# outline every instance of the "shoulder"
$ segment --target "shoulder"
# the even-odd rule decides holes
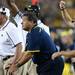
[[[32,30],[31,33],[41,33],[42,32],[42,28],[38,27],[39,26],[35,26]]]
[[[15,24],[11,22],[10,21],[8,26],[11,28],[17,28]]]
[[[31,37],[37,37],[35,38],[40,37],[40,35],[42,31],[43,30],[39,27],[37,26],[33,28],[29,34]]]
[[[9,22],[8,26],[6,28],[7,31],[12,31],[17,30],[17,28],[14,23],[10,22]]]

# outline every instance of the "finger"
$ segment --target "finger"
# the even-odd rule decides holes
[[[9,75],[13,75],[13,73],[11,72],[9,72]]]

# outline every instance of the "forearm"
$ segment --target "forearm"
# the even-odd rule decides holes
[[[11,2],[11,0],[6,0],[7,3],[9,7],[12,7]]]
[[[74,24],[72,23],[72,19],[70,15],[69,14],[66,9],[64,9],[61,11],[62,17],[63,19],[66,24],[67,25],[71,27],[74,27]]]
[[[61,12],[63,18],[64,18],[68,21],[72,22],[72,18],[71,17],[67,11],[66,9],[63,9]]]
[[[13,1],[11,4],[12,8],[11,6],[12,10],[15,10],[17,13],[19,10],[15,3]]]
[[[24,55],[24,53],[22,52],[19,57],[15,62],[14,64],[15,64],[21,60]]]
[[[61,50],[60,55],[67,57],[75,57],[75,50],[71,51],[62,51]]]
[[[72,22],[72,18],[71,17],[65,8],[64,11],[65,14],[64,14],[67,20]]]
[[[61,14],[63,19],[66,24],[68,24],[68,22],[64,13],[64,11],[61,11]]]
[[[20,60],[16,62],[16,66],[19,67],[26,63],[28,60],[32,58],[32,54],[27,52],[25,52],[23,56]]]
[[[6,0],[9,7],[14,17],[17,13],[18,11],[19,13],[19,10],[14,1],[10,0]]]
[[[20,58],[18,57],[22,57],[21,53],[22,55],[22,46],[20,42],[16,47],[16,53],[15,54],[13,63],[14,63]]]
[[[22,53],[20,53],[19,57],[15,62],[15,64],[18,63],[26,62],[32,57],[34,53],[41,52],[38,50],[34,51],[36,50],[29,51],[28,49],[25,53],[25,51]],[[28,59],[27,60],[27,58],[28,58]],[[26,60],[25,61],[25,59],[26,59]]]

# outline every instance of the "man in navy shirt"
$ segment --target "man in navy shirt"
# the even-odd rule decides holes
[[[26,63],[31,57],[33,61],[33,62],[38,65],[37,67],[37,71],[38,75],[62,75],[63,68],[64,64],[63,66],[63,61],[61,57],[58,58],[54,60],[51,60],[51,55],[55,52],[57,52],[55,45],[50,37],[44,30],[37,26],[37,19],[35,15],[36,14],[29,13],[25,13],[22,18],[23,20],[22,25],[23,23],[23,28],[29,32],[27,35],[26,44],[26,49],[24,53],[23,51],[23,56],[18,59],[16,63],[14,63],[13,68],[9,68],[8,72],[10,73],[8,74],[12,74],[16,69],[17,71],[17,67],[18,68],[22,65]]]

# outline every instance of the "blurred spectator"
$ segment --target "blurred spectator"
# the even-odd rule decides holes
[[[57,29],[53,28],[50,28],[50,33],[52,38],[54,42],[57,46],[59,49],[59,51],[64,50],[66,50],[66,47],[61,40],[60,35],[59,37]]]
[[[70,30],[66,31],[61,32],[60,36],[61,34],[61,39],[63,43],[64,43],[66,47],[66,51],[73,50],[75,50],[75,44],[73,40],[73,34],[72,36],[73,32],[72,30]],[[65,58],[65,65],[63,73],[63,75],[73,75],[73,71],[71,69],[71,65],[72,67],[71,62],[72,62],[70,58]],[[67,67],[67,71],[66,69]]]

